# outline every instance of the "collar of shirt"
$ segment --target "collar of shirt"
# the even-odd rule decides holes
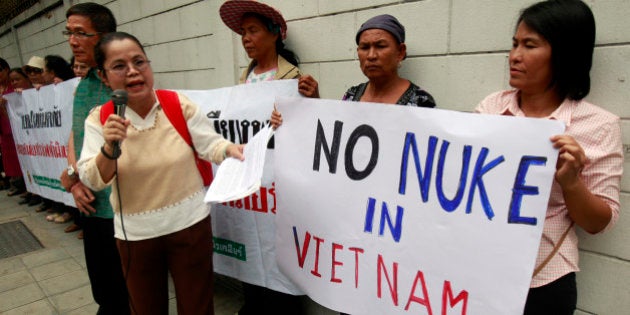
[[[554,110],[546,119],[558,120],[564,122],[567,127],[571,125],[571,119],[575,110],[577,106],[577,102],[569,99],[565,97],[565,100],[561,103],[559,107]],[[501,111],[501,115],[506,115],[526,117],[524,112],[521,109],[518,102],[518,92],[515,91],[508,100]]]
[[[98,79],[100,82],[101,80],[101,79],[98,75],[98,69],[94,67],[89,69],[86,75],[83,79],[89,78],[92,79]]]
[[[148,129],[154,126],[158,109],[161,107],[154,90],[153,92],[155,96],[156,101],[153,105],[151,109],[145,117],[143,118],[134,111],[131,107],[127,107],[125,114],[125,118],[129,119],[133,127],[138,130],[143,130]]]

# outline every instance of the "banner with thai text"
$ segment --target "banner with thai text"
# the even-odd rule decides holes
[[[565,130],[561,122],[547,120],[476,114],[403,106],[294,98],[279,98],[276,103],[284,122],[275,135],[275,166],[277,205],[276,226],[277,236],[276,251],[280,268],[296,285],[318,303],[338,311],[355,314],[522,314],[536,258],[558,153],[548,138]]]
[[[290,294],[302,294],[279,270],[276,262],[275,235],[276,198],[273,168],[274,154],[274,141],[272,137],[267,147],[265,163],[263,171],[262,184],[259,190],[244,198],[226,203],[212,204],[212,222],[214,249],[213,259],[215,272],[236,278],[242,281]],[[251,84],[247,84],[207,91],[180,91],[200,106],[209,118],[214,119],[215,130],[233,143],[246,143],[267,124],[272,112],[276,96],[299,96],[297,89],[297,80],[279,80]]]
[[[38,89],[28,89],[18,93],[14,93],[4,96],[8,102],[7,108],[18,155],[27,190],[33,193],[55,201],[74,206],[74,201],[71,194],[67,193],[61,185],[60,178],[61,172],[67,168],[68,141],[71,129],[74,92],[79,81],[77,78],[57,84],[44,86]]]

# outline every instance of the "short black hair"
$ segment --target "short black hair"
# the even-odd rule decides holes
[[[594,49],[596,29],[594,17],[589,7],[583,2],[579,0],[547,0],[532,5],[523,10],[518,20],[516,28],[522,22],[546,39],[551,47],[552,80],[551,84],[555,86],[560,97],[575,100],[581,100],[590,93],[590,70],[592,66],[592,57]]]
[[[112,12],[106,7],[102,5],[90,2],[76,4],[70,7],[66,13],[66,19],[73,15],[80,15],[89,18],[95,30],[100,33],[106,33],[115,32],[117,25],[116,20]]]
[[[23,70],[22,68],[16,67],[15,68],[11,68],[9,73],[10,73],[16,72],[17,73],[24,78],[30,82],[30,78],[28,76]]]
[[[138,39],[134,36],[128,33],[124,32],[111,32],[113,33],[108,33],[102,36],[101,38],[94,48],[94,55],[97,67],[104,75],[105,73],[104,68],[104,64],[106,57],[106,48],[112,41],[116,40],[120,40],[129,39],[133,41],[141,48],[142,52],[146,55],[146,53],[143,46]]]
[[[62,57],[57,55],[48,55],[44,57],[45,62],[45,66],[48,70],[54,72],[55,76],[65,81],[74,77],[74,73],[73,73],[71,65]]]
[[[4,70],[5,69],[10,69],[10,67],[8,63],[5,59],[1,58],[0,59],[0,71]]]

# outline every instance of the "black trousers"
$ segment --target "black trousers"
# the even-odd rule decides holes
[[[114,232],[113,219],[108,219],[93,217],[86,217],[83,219],[84,241],[84,250],[88,274],[90,281],[94,300],[99,306],[98,314],[124,314],[130,314],[129,308],[128,295],[122,270],[121,262],[114,236]]]
[[[576,277],[575,273],[570,273],[546,285],[536,288],[531,288],[529,291],[525,308],[524,315],[573,315],[576,308],[577,298]]]

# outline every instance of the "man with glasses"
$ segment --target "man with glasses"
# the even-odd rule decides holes
[[[66,30],[61,33],[67,38],[76,61],[87,64],[90,68],[87,74],[80,82],[76,89],[73,108],[72,130],[69,141],[68,168],[61,175],[62,184],[66,190],[71,192],[77,207],[85,217],[83,221],[85,259],[94,299],[99,305],[98,314],[130,314],[128,296],[119,256],[114,237],[113,211],[109,201],[110,189],[93,192],[79,180],[75,162],[80,155],[83,143],[85,120],[92,108],[110,100],[111,91],[98,77],[94,55],[94,49],[102,34],[116,31],[116,21],[111,11],[102,5],[87,2],[76,4],[69,8],[66,14]]]

